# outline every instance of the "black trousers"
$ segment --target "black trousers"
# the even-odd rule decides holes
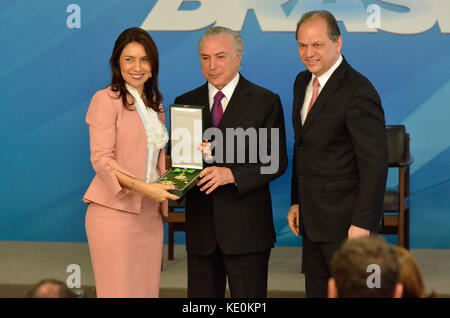
[[[230,296],[233,298],[267,298],[268,265],[270,256],[270,250],[262,252],[237,255],[227,255],[217,248],[213,254],[207,256],[188,254],[187,258],[188,268],[188,298],[225,298],[226,284],[227,277],[230,290]]]
[[[334,253],[339,249],[343,242],[312,242],[305,236],[303,236],[303,252],[302,256],[303,268],[305,275],[305,280],[306,298],[328,298],[328,281],[331,276],[331,263]]]

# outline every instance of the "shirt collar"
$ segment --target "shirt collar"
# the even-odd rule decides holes
[[[337,60],[330,69],[321,75],[317,77],[321,88],[323,88],[333,73],[339,66],[342,63],[343,59],[342,55],[340,54],[339,58]],[[311,83],[316,77],[313,73],[311,80]]]
[[[228,100],[230,99],[236,87],[240,77],[239,72],[238,72],[234,78],[221,90],[222,92]],[[209,98],[211,102],[212,101],[215,95],[219,90],[213,85],[209,82],[208,83]]]

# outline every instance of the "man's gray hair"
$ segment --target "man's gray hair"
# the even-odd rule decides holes
[[[226,27],[218,26],[217,26],[207,29],[200,39],[198,45],[198,49],[200,53],[200,48],[201,44],[204,39],[205,38],[211,36],[216,36],[224,34],[228,35],[231,38],[235,48],[235,56],[236,56],[240,55],[243,51],[244,46],[242,38],[239,33]]]

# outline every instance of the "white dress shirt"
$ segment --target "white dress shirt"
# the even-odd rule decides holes
[[[227,106],[231,98],[238,83],[240,76],[238,72],[235,77],[221,90],[224,95],[224,96],[221,101],[223,112],[225,112]],[[214,101],[214,97],[219,90],[214,86],[210,83],[208,81],[209,101],[210,110],[212,109]]]
[[[304,102],[303,101],[303,106],[301,109],[301,119],[302,125],[303,125],[306,119],[308,107],[312,97],[313,93],[313,82],[316,77],[314,74],[313,74],[311,79],[306,88]],[[325,85],[335,70],[336,70],[343,60],[342,55],[340,55],[338,59],[332,67],[326,72],[320,76],[318,77],[319,85],[318,95],[317,98]]]

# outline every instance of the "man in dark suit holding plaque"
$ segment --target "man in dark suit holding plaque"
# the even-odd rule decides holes
[[[271,249],[276,239],[273,221],[269,183],[284,173],[287,166],[287,157],[285,143],[284,115],[279,96],[248,81],[238,72],[240,65],[243,48],[242,39],[238,33],[224,27],[214,27],[206,31],[199,43],[199,52],[203,74],[207,83],[175,99],[175,104],[200,105],[206,108],[206,128],[215,127],[214,134],[213,161],[200,173],[200,182],[186,194],[186,245],[188,256],[188,297],[224,298],[227,277],[230,289],[231,297],[267,297],[267,287],[268,265]]]
[[[303,268],[305,273],[306,293],[307,297],[327,297],[327,283],[330,276],[331,259],[333,254],[344,240],[365,236],[380,229],[388,163],[388,157],[384,115],[379,96],[369,80],[352,68],[341,55],[342,39],[337,23],[332,14],[326,11],[307,12],[298,23],[296,34],[300,58],[308,70],[301,72],[295,80],[292,118],[295,136],[291,199],[291,206],[288,216],[289,225],[294,234],[303,236]]]

